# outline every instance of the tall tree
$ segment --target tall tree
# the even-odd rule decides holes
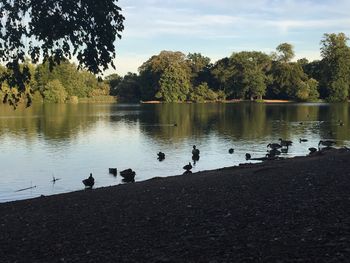
[[[234,53],[230,58],[230,63],[233,68],[233,74],[231,78],[231,84],[232,94],[239,98],[251,98],[249,99],[257,98],[261,99],[264,94],[265,96],[267,81],[268,81],[267,74],[271,66],[271,59],[268,55],[261,52],[252,52],[242,51],[244,52]]]
[[[284,62],[285,63],[289,62],[294,58],[295,54],[292,45],[288,43],[283,43],[279,45],[278,45],[276,49],[277,51],[277,57],[278,61]]]
[[[321,55],[323,59],[323,72],[321,81],[321,85],[328,90],[328,101],[345,101],[349,98],[350,78],[350,50],[347,45],[348,37],[343,33],[336,34],[325,34],[321,42]]]
[[[201,53],[189,53],[187,56],[188,62],[189,60],[189,65],[191,69],[191,80],[192,86],[196,86],[203,82],[208,82],[210,77],[210,70],[211,66],[210,59],[211,58],[203,56]]]
[[[182,78],[190,79],[191,73],[191,69],[185,55],[181,52],[166,51],[162,51],[160,54],[153,56],[139,67],[140,77],[141,91],[141,95],[143,100],[150,100],[154,99],[156,94],[161,90],[161,84],[160,80],[167,70],[167,78],[169,77],[170,71],[176,72],[176,75]],[[181,67],[181,73],[177,74],[178,72],[174,70],[180,69]]]
[[[155,94],[156,98],[161,99],[166,102],[178,102],[185,101],[189,92],[190,86],[190,81],[188,73],[178,64],[173,63],[166,68],[159,81],[159,86],[160,88],[156,95]]]
[[[121,14],[121,9],[117,4],[117,0],[24,0],[2,0],[0,4],[0,63],[6,63],[7,68],[11,69],[12,75],[4,75],[0,83],[6,80],[13,86],[17,85],[23,93],[25,89],[25,83],[29,78],[30,73],[28,67],[20,68],[20,64],[29,56],[34,64],[41,58],[49,63],[51,67],[66,58],[76,57],[79,62],[79,67],[85,68],[94,73],[99,73],[113,65],[113,59],[116,55],[114,42],[117,38],[121,38],[121,33],[124,28],[123,24],[124,18]]]

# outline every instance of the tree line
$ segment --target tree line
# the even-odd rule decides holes
[[[1,101],[10,101],[10,104],[15,105],[19,103],[44,102],[58,103],[69,102],[77,102],[81,98],[88,98],[105,96],[109,96],[110,90],[109,84],[107,82],[101,81],[93,74],[86,70],[78,70],[76,65],[66,60],[64,60],[54,67],[50,69],[50,64],[47,62],[35,66],[27,61],[19,66],[22,68],[29,68],[28,80],[24,83],[24,92],[21,92],[15,83],[11,83],[11,79],[2,81],[0,91],[0,97]],[[1,66],[0,67],[0,78],[4,75],[12,75],[11,69]]]
[[[295,62],[292,61],[295,55],[292,44],[284,43],[277,46],[276,51],[271,54],[255,51],[245,51],[234,53],[229,57],[223,58],[212,64],[209,58],[199,53],[191,53],[186,55],[178,51],[163,51],[144,62],[139,68],[139,74],[129,73],[123,77],[113,74],[108,77],[111,94],[117,96],[122,100],[128,101],[151,100],[158,100],[166,102],[176,102],[191,101],[195,102],[214,101],[229,99],[241,99],[260,100],[264,98],[273,99],[285,99],[297,101],[316,101],[321,99],[332,102],[347,101],[349,97],[350,81],[350,49],[347,45],[347,36],[343,33],[324,34],[321,43],[321,60],[309,62],[306,58],[300,59]]]
[[[0,90],[0,99],[14,105],[21,101],[30,102],[43,101],[57,103],[70,101],[75,103],[80,98],[90,98],[116,96],[120,101],[137,102],[141,100],[155,100],[167,102],[179,102],[190,101],[194,102],[215,101],[221,101],[227,99],[259,100],[264,99],[284,99],[298,101],[316,101],[321,99],[332,102],[347,101],[349,97],[350,81],[350,49],[347,45],[347,36],[343,33],[336,34],[325,34],[321,41],[321,55],[322,59],[310,62],[306,58],[293,62],[295,56],[292,44],[284,43],[277,46],[276,51],[271,54],[255,51],[246,51],[238,52],[212,63],[209,58],[199,53],[191,53],[187,55],[181,52],[165,51],[151,57],[139,67],[139,74],[129,73],[122,77],[117,74],[112,74],[101,80],[88,70],[78,70],[75,64],[65,60],[53,67],[47,62],[35,66],[28,61],[20,64],[20,70],[28,70],[28,79],[25,83],[23,93],[16,85],[16,79],[2,77],[15,75],[11,68],[0,66],[0,79],[3,79]]]

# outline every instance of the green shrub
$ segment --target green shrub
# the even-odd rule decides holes
[[[45,102],[54,103],[64,103],[66,100],[68,95],[67,92],[64,87],[59,80],[55,79],[55,80],[50,81],[45,85],[45,89],[43,93]]]

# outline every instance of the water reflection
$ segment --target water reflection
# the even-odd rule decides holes
[[[320,139],[328,139],[337,141],[337,146],[348,145],[349,139],[349,104],[270,104],[252,103],[226,104],[159,104],[153,105],[115,104],[34,105],[29,108],[20,108],[15,111],[11,108],[0,104],[0,163],[1,167],[0,186],[0,201],[26,198],[43,194],[50,194],[82,189],[81,179],[86,178],[92,171],[96,180],[95,187],[117,184],[121,182],[120,178],[109,175],[108,167],[117,167],[119,171],[132,167],[136,172],[136,181],[158,176],[165,176],[183,173],[182,166],[190,161],[193,165],[193,172],[234,165],[245,161],[245,154],[249,152],[253,156],[264,156],[267,152],[266,144],[273,142],[278,142],[278,138],[288,139],[294,142],[287,152],[281,152],[283,156],[305,155],[310,147],[315,147]],[[191,151],[194,144],[201,149],[200,159],[192,159]],[[39,186],[29,192],[15,194],[15,190],[25,188],[32,184]],[[166,157],[161,163],[157,158],[158,152],[164,152]],[[62,179],[53,185],[50,181],[54,176]],[[234,146],[234,152],[231,156],[227,150]],[[300,138],[307,140],[300,143]]]

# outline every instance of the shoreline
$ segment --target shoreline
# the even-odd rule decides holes
[[[141,182],[67,193],[25,200],[14,201],[0,204],[1,219],[0,224],[0,256],[3,262],[182,262],[278,262],[283,261],[338,262],[350,257],[350,193],[350,152],[345,149],[322,151],[317,155],[253,164],[247,164],[185,175],[149,179]]]

